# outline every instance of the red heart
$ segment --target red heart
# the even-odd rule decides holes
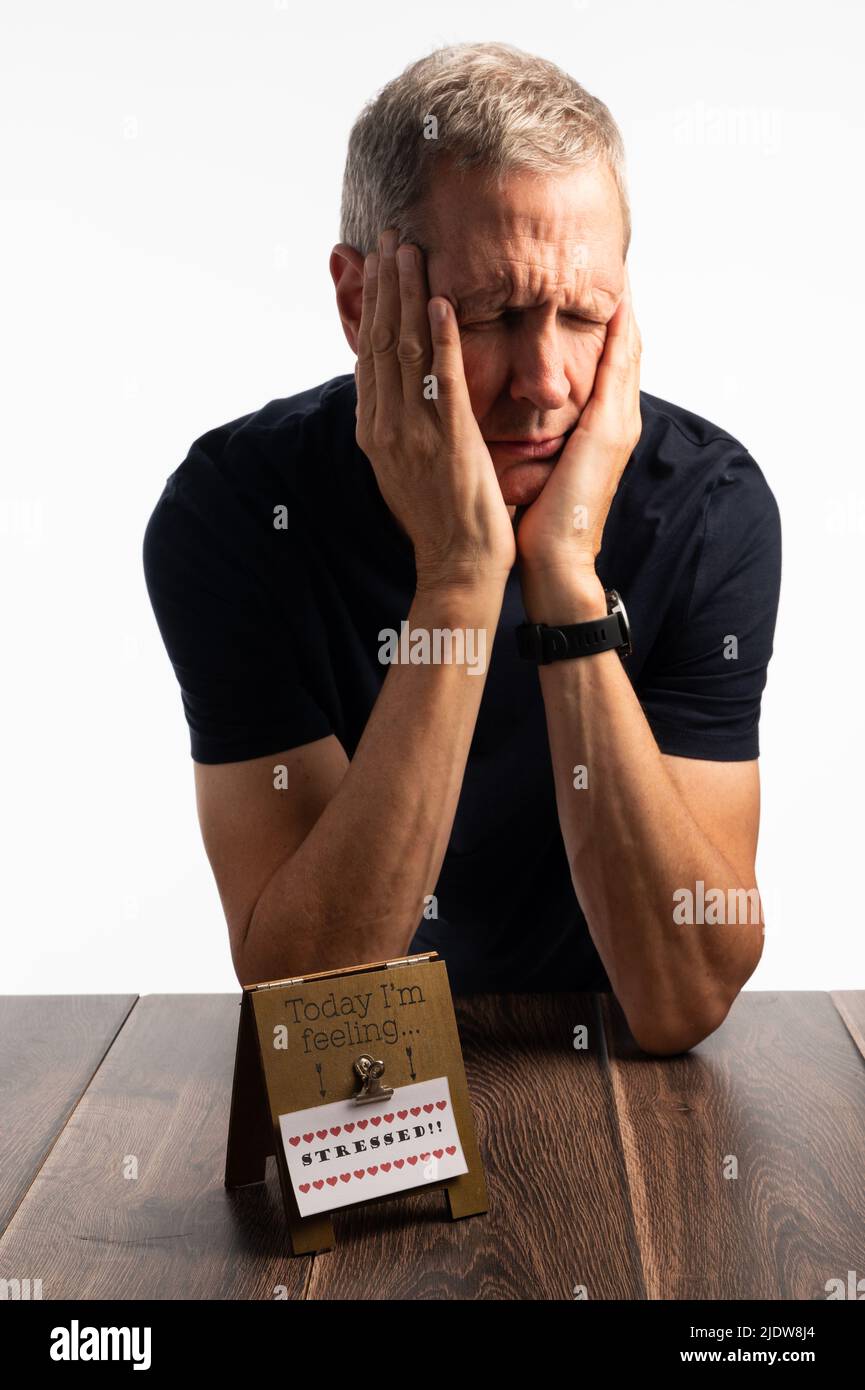
[[[433,1150],[433,1154],[436,1159],[441,1159],[444,1151],[441,1149]]]
[[[349,1133],[353,1132],[356,1123],[352,1122],[344,1124],[344,1129]]]
[[[404,1164],[404,1159],[394,1160],[394,1167],[401,1169]]]
[[[323,1180],[316,1180],[312,1183],[316,1190],[320,1190],[323,1188],[324,1182]]]
[[[307,1134],[304,1134],[303,1137],[305,1143],[311,1143],[315,1135],[311,1132]]]
[[[428,1103],[423,1106],[425,1113],[430,1113],[434,1107],[432,1103]]]
[[[393,1121],[394,1117],[394,1113],[392,1112],[388,1114],[385,1114],[384,1119],[389,1125]]]
[[[335,1186],[338,1180],[335,1176],[333,1177],[328,1177],[326,1180],[329,1186]]]
[[[391,1163],[382,1163],[380,1166],[382,1171],[389,1172],[391,1167]]]
[[[450,1155],[455,1154],[456,1150],[456,1146],[448,1146],[445,1151]]]
[[[327,1137],[327,1129],[316,1131],[317,1136],[321,1141]]]
[[[357,1122],[358,1128],[365,1129],[369,1122],[368,1120],[361,1120]]]
[[[290,1137],[289,1142],[292,1146],[296,1147],[300,1142],[300,1136],[296,1136],[294,1137]]]
[[[346,1182],[350,1181],[351,1175],[349,1172],[344,1174],[340,1174],[340,1180]]]
[[[341,1130],[341,1126],[331,1127],[330,1132],[335,1138],[339,1134]]]
[[[421,1161],[424,1162],[429,1159],[430,1155],[428,1151],[427,1153],[422,1153],[420,1156]]]
[[[421,1107],[411,1107],[410,1113],[415,1116],[419,1115]]]
[[[310,1190],[310,1183],[300,1184],[299,1189],[300,1191],[305,1194]]]
[[[364,1176],[364,1170],[354,1170],[354,1177],[359,1179]]]
[[[381,1122],[381,1116],[370,1117],[370,1123],[374,1126],[378,1126]]]
[[[408,1157],[407,1162],[411,1165],[416,1164],[418,1160],[417,1155],[413,1155]]]
[[[447,1101],[440,1101],[436,1103],[436,1108],[443,1109],[447,1106]]]
[[[372,1166],[367,1169],[368,1173],[372,1175],[376,1174],[378,1170],[378,1166]]]
[[[407,1117],[408,1111],[406,1110],[401,1110],[396,1113],[400,1119],[403,1120]]]

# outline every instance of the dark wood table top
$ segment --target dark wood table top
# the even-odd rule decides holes
[[[581,1286],[589,1299],[826,1299],[826,1281],[865,1267],[865,992],[742,993],[721,1030],[689,1053],[670,1059],[649,1058],[637,1048],[611,995],[485,995],[455,1002],[489,1200],[489,1213],[451,1223],[441,1190],[335,1212],[336,1249],[313,1256],[290,1256],[275,1163],[268,1159],[266,1183],[229,1191],[222,1182],[240,995],[0,997],[0,1279],[42,1279],[42,1298],[201,1299],[573,1299]],[[574,1029],[588,1028],[588,1048],[573,1049]]]

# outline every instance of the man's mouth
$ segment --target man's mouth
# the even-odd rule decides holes
[[[511,459],[543,460],[552,457],[560,451],[564,444],[566,436],[563,434],[555,437],[506,439],[491,439],[486,441],[489,446],[494,446],[497,452]]]

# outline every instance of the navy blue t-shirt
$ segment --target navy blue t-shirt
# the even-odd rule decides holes
[[[379,660],[381,629],[399,630],[414,598],[413,549],[383,502],[370,463],[355,442],[355,378],[350,373],[203,434],[168,480],[146,528],[143,563],[152,606],[181,691],[194,761],[212,765],[257,758],[335,734],[351,759],[389,668]],[[746,447],[715,425],[642,391],[642,433],[611,506],[596,567],[605,586],[620,591],[630,617],[634,650],[624,665],[662,753],[724,762],[757,759],[760,704],[772,647],[780,580],[780,524],[774,496]],[[420,922],[410,951],[438,950],[445,958],[453,992],[610,989],[610,984],[573,890],[556,807],[554,782],[537,667],[518,657],[513,630],[525,617],[516,568],[508,582],[450,841],[435,894],[438,916]]]

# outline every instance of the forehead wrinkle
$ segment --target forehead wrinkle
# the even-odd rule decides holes
[[[609,300],[614,307],[616,294],[593,282],[594,273],[605,281],[608,269],[600,265],[577,264],[562,272],[561,265],[573,257],[567,251],[563,256],[560,244],[553,242],[533,243],[534,254],[529,254],[517,243],[505,260],[488,264],[487,269],[499,283],[479,285],[462,282],[466,286],[455,291],[454,298],[459,311],[464,312],[503,307],[507,304],[514,308],[532,307],[564,292],[567,302],[584,311],[602,313],[604,307],[596,304],[597,298]],[[525,287],[518,290],[514,268],[527,270]],[[572,248],[585,248],[586,241],[575,237],[568,239]],[[541,246],[553,249],[553,255],[541,260],[538,255]]]
[[[603,313],[603,307],[597,304],[598,296],[611,300],[615,298],[610,292],[592,283],[590,273],[582,266],[573,279],[555,273],[538,284],[536,291],[529,282],[525,291],[518,290],[513,277],[509,275],[496,286],[492,285],[469,289],[453,294],[458,314],[506,307],[521,309],[535,307],[563,294],[565,304],[586,312]]]

